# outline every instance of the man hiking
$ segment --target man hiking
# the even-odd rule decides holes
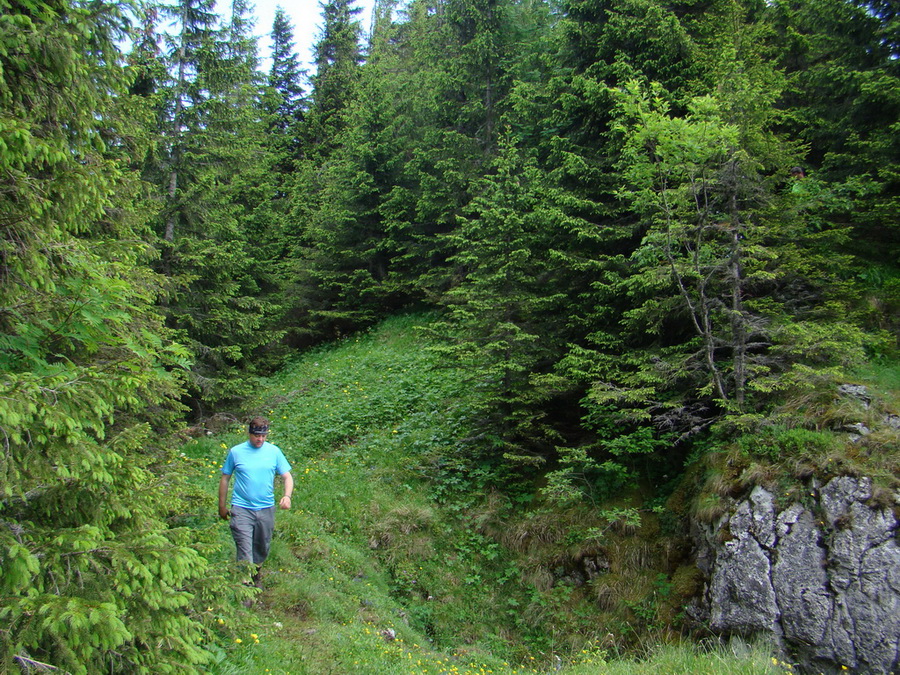
[[[294,484],[289,463],[280,449],[266,440],[269,430],[269,421],[262,417],[254,417],[248,424],[248,440],[230,449],[221,470],[222,474],[219,485],[219,516],[226,521],[230,518],[230,527],[236,546],[237,561],[252,564],[253,583],[261,588],[261,565],[267,558],[274,529],[275,508],[274,491],[274,478],[277,473],[284,478],[284,493],[279,502],[280,509],[290,509]],[[227,505],[228,490],[232,474],[235,479],[230,510]]]

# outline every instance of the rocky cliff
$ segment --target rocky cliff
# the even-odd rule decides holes
[[[693,609],[694,617],[707,623],[712,630],[723,635],[767,635],[775,639],[787,653],[807,671],[819,673],[846,672],[881,674],[899,672],[898,653],[900,646],[900,548],[897,543],[898,523],[894,508],[898,500],[895,494],[892,505],[874,504],[871,481],[865,478],[837,477],[820,486],[813,483],[804,501],[778,509],[774,495],[757,486],[746,500],[735,502],[734,508],[714,525],[696,527],[697,563],[708,580],[702,597]]]

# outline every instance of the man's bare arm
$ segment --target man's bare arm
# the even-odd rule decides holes
[[[226,474],[222,474],[219,485],[218,495],[219,517],[227,520],[231,513],[227,507],[227,499],[229,483],[232,475]]]

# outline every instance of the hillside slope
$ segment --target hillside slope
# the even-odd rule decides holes
[[[658,516],[645,523],[609,521],[609,510],[585,509],[563,513],[543,509],[535,500],[517,502],[488,486],[486,474],[473,459],[459,454],[459,440],[465,437],[472,395],[461,372],[439,366],[418,329],[427,317],[394,318],[370,332],[303,356],[254,392],[253,411],[268,414],[272,421],[271,441],[283,448],[297,478],[293,510],[279,513],[273,551],[264,571],[264,590],[250,611],[222,622],[219,673],[511,673],[556,671],[561,668],[570,673],[658,672],[758,673],[781,671],[762,651],[745,650],[735,657],[689,645],[671,646],[649,663],[614,661],[617,655],[654,652],[655,646],[679,644],[676,601],[688,576],[660,563],[660,549],[675,545],[661,536]],[[226,448],[243,437],[241,425],[186,444],[183,467],[212,503],[218,468]],[[211,516],[196,525],[220,529],[219,564],[231,566],[232,545],[226,527]],[[592,570],[591,553],[601,545],[614,552],[612,569]]]

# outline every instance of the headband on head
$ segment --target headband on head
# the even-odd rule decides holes
[[[249,433],[254,434],[267,434],[269,427],[264,425],[262,426],[255,426],[251,425],[249,428]]]

